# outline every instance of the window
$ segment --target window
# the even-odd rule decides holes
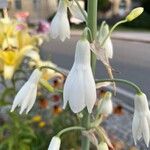
[[[20,0],[15,0],[15,8],[19,10],[22,9],[22,1]]]

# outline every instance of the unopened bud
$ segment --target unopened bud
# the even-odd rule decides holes
[[[143,13],[144,9],[143,7],[138,7],[134,9],[133,9],[126,18],[126,20],[130,22],[131,21],[135,19]]]

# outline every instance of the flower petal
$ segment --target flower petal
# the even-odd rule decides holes
[[[139,116],[138,117],[136,113],[135,112],[133,119],[132,126],[132,130],[133,138],[136,146],[137,140],[138,138],[142,136],[141,131],[140,125],[140,121]]]
[[[147,119],[148,118],[144,117],[141,119],[141,127],[142,133],[146,146],[149,147],[150,135],[150,133]]]
[[[3,71],[4,75],[4,78],[7,79],[11,79],[13,76],[15,70],[15,66],[11,65],[6,65],[5,63],[4,68],[4,73]]]
[[[23,100],[26,96],[29,90],[30,86],[30,85],[27,81],[21,89],[20,89],[15,98],[13,102],[12,109],[11,107],[11,112],[13,112],[16,107],[21,105],[21,104]]]
[[[56,14],[51,23],[50,29],[51,27],[50,32],[51,39],[52,38],[54,39],[57,38],[59,34],[59,29],[58,31],[59,27],[59,14]]]
[[[71,3],[70,1],[69,9],[71,13],[73,16],[74,17],[78,19],[83,22],[86,21],[85,18],[81,12],[81,11],[74,1],[72,1]],[[83,10],[86,15],[87,18],[87,13],[83,8]]]
[[[72,68],[68,75],[64,85],[63,96],[63,102],[64,100],[63,109],[65,109],[66,108],[67,102],[69,99],[69,94],[71,89],[71,85],[72,85],[74,81],[72,77],[75,73],[74,71],[75,71],[74,67],[72,67]]]
[[[61,41],[63,41],[67,38],[70,39],[70,25],[68,20],[67,13],[63,13],[59,21],[59,36]]]
[[[55,136],[56,137],[53,137],[48,148],[48,150],[59,150],[60,148],[61,141],[60,138]]]
[[[89,67],[90,68],[86,68],[88,69],[84,71],[84,81],[85,97],[85,102],[89,113],[91,113],[93,108],[96,101],[96,87],[94,79],[91,68]]]
[[[30,111],[34,104],[36,99],[37,91],[37,84],[36,87],[35,86],[30,99],[28,105],[26,112],[27,115],[29,111]]]
[[[134,98],[135,111],[136,110],[138,112],[142,112],[146,113],[150,111],[149,110],[148,101],[146,96],[143,92],[142,94],[138,95],[140,94],[136,94]]]
[[[34,93],[34,89],[35,91],[36,85],[34,84],[30,84],[29,82],[28,90],[25,97],[23,97],[23,102],[22,100],[20,113],[21,115],[26,108],[27,108],[30,103],[30,99],[31,101]]]
[[[39,69],[35,69],[31,75],[28,81],[26,81],[34,84],[38,84],[39,81],[42,74],[42,73]]]
[[[40,56],[38,52],[36,51],[30,50],[29,52],[28,50],[26,54],[25,52],[25,56],[29,57],[33,60],[35,61],[39,61],[40,60]]]
[[[71,109],[74,113],[77,113],[81,111],[85,108],[86,104],[85,103],[85,96],[84,89],[85,91],[84,86],[84,81],[83,83],[84,78],[83,74],[82,69],[78,68],[79,69],[75,68],[76,70],[71,78],[72,78],[74,82],[71,83],[73,84],[69,86],[71,86],[71,90],[69,94],[69,102]]]
[[[106,40],[106,44],[105,42],[104,47],[106,51],[106,55],[107,57],[112,59],[113,57],[113,47],[110,37]]]

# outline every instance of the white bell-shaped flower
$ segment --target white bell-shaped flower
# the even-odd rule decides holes
[[[107,115],[111,114],[113,110],[112,97],[112,93],[110,92],[106,92],[104,96],[101,98],[100,103],[100,104],[98,112],[99,110],[99,114]]]
[[[23,86],[19,91],[16,96],[13,103],[12,107],[11,112],[15,110],[14,109],[18,106],[22,107],[21,108],[20,113],[21,115],[26,108],[26,113],[28,113],[30,111],[34,104],[36,99],[37,91],[37,86],[40,79],[42,73],[39,69],[35,69],[31,75],[29,79]]]
[[[109,28],[108,23],[107,25],[104,21],[101,26],[100,31],[98,33],[97,39],[100,43],[101,45],[102,43],[109,33]],[[111,59],[113,58],[113,47],[112,42],[110,37],[108,37],[104,44],[101,48],[103,48],[105,51],[106,58],[107,57]]]
[[[137,140],[139,140],[143,137],[144,140],[146,145],[147,145],[147,147],[149,146],[150,136],[150,112],[149,110],[147,98],[145,94],[144,93],[140,93],[140,94],[135,95],[134,101],[134,105],[135,105],[133,121],[132,126],[132,131],[135,144],[136,144]]]
[[[53,19],[51,23],[50,32],[50,34],[51,38],[56,39],[58,36],[62,42],[63,41],[67,38],[69,39],[70,37],[70,26],[67,14],[67,7],[68,5],[66,0],[60,0],[59,3],[58,9],[56,14]]]
[[[59,137],[55,136],[54,136],[51,141],[49,145],[48,150],[59,150],[60,148],[61,143],[61,139]]]
[[[87,39],[82,39],[77,42],[77,43],[75,55],[75,60],[72,68],[66,80],[64,87],[64,93],[63,97],[64,101],[64,105],[63,108],[65,108],[68,100],[71,110],[75,113],[77,113],[81,111],[87,106],[88,112],[91,113],[96,100],[96,88],[95,83],[92,72],[90,62],[90,45]]]

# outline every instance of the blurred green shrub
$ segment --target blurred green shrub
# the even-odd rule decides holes
[[[10,120],[6,123],[5,121],[4,123],[0,128],[0,150],[30,150],[30,146],[33,140],[34,138],[35,140],[36,136],[33,129],[32,129],[29,121],[24,119],[22,119],[15,113],[8,113],[9,118]]]

